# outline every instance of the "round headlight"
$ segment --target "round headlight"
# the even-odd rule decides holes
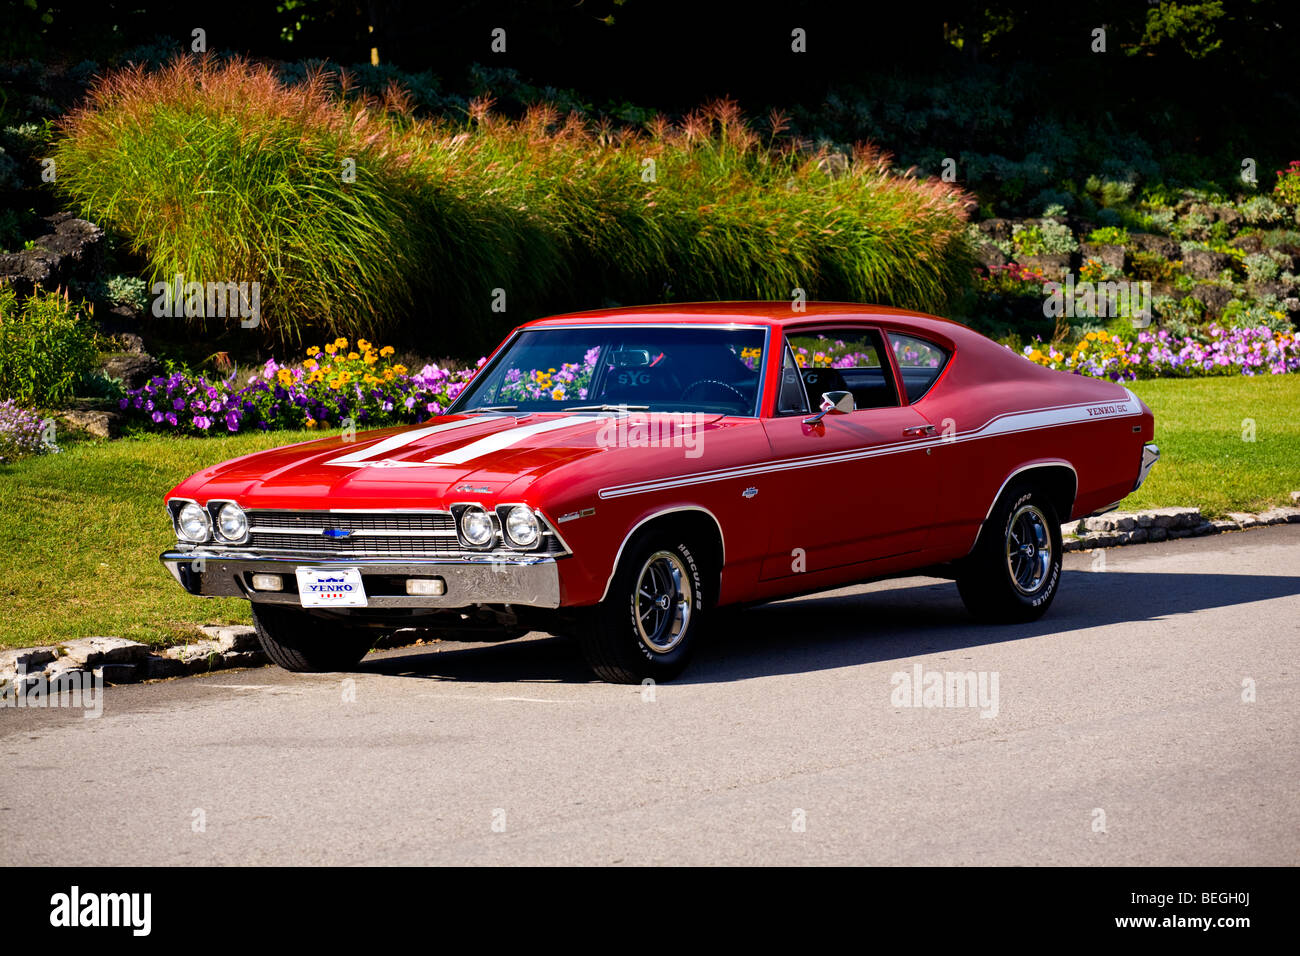
[[[233,503],[225,503],[218,512],[216,519],[216,529],[222,537],[232,541],[239,541],[246,537],[248,530],[248,524],[246,516],[242,509]]]
[[[521,505],[512,508],[507,512],[505,526],[507,535],[512,543],[521,547],[529,547],[536,543],[540,534],[540,527],[537,517],[529,507]]]
[[[207,511],[192,502],[183,504],[176,517],[176,527],[179,538],[193,542],[204,542],[210,537],[210,521]]]
[[[482,508],[472,507],[465,510],[462,514],[460,521],[461,533],[467,543],[476,547],[486,546],[492,539],[494,533],[491,518]]]

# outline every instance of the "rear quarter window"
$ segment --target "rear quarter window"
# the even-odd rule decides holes
[[[897,362],[907,403],[915,403],[927,393],[939,376],[950,357],[950,353],[935,343],[913,336],[890,332],[888,338]]]

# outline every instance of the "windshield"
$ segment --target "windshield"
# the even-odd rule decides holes
[[[654,412],[681,411],[756,417],[766,335],[762,328],[695,328],[611,325],[599,327],[558,327],[527,329],[515,337],[496,359],[476,375],[448,412],[461,413],[483,410],[553,412],[621,406]]]

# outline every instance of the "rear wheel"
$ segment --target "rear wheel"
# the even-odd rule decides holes
[[[666,681],[678,676],[685,668],[694,649],[704,610],[702,553],[682,536],[654,532],[625,552],[603,602],[580,613],[575,632],[587,662],[600,679],[617,683],[638,683],[645,680]]]
[[[999,623],[1016,623],[1036,620],[1044,614],[1055,597],[1060,581],[1062,547],[1059,523],[1055,509],[1045,492],[1038,486],[1023,484],[1006,491],[986,521],[974,550],[963,562],[957,578],[959,592],[967,608],[979,619]]]
[[[294,608],[252,604],[252,612],[255,628],[263,649],[272,662],[284,669],[297,672],[322,672],[350,670],[358,664],[379,637],[378,633],[336,621],[313,617]]]

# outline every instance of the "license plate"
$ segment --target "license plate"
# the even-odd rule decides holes
[[[296,573],[301,606],[306,607],[363,607],[368,604],[359,569],[352,568],[327,570],[306,568],[297,568]]]

